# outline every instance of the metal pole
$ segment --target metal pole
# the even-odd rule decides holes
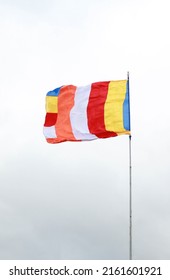
[[[131,154],[131,135],[129,135],[129,259],[132,260],[132,171]]]
[[[131,151],[131,135],[129,135],[129,259],[132,260],[132,168]],[[129,97],[129,111],[130,109],[130,100],[129,83],[129,72],[127,72],[128,89]],[[130,123],[130,111],[129,113],[129,125]]]

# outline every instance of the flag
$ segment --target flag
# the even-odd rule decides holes
[[[53,90],[48,92],[46,96],[46,114],[43,132],[48,143],[58,143],[66,141],[85,141],[103,138],[113,137],[124,134],[130,135],[130,113],[129,90],[129,80],[116,80],[118,81],[99,82],[93,83],[89,85],[77,87],[73,85],[62,86]]]

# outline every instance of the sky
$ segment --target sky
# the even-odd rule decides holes
[[[0,120],[1,135],[0,140],[0,259],[41,259],[87,259],[92,260],[129,259],[129,140],[127,136],[77,143],[67,142],[54,145],[47,144],[43,135],[43,127],[45,116],[45,96],[47,92],[64,84],[85,85],[99,81],[125,79],[129,70],[130,74],[131,123],[132,135],[132,196],[133,226],[132,236],[133,248],[133,259],[145,260],[150,259],[170,259],[170,169],[170,127],[169,123],[170,115],[169,104],[170,100],[169,87],[170,44],[169,29],[170,21],[168,0],[104,0],[0,0],[0,97],[1,101]]]

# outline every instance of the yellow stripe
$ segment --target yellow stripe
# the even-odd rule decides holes
[[[123,133],[125,130],[123,124],[123,103],[125,98],[126,92],[126,85],[127,81],[125,80],[122,80],[118,81],[112,81],[109,83],[108,94],[106,100],[106,102],[104,108],[104,114],[105,124],[106,130],[111,131],[113,131],[119,134]]]
[[[51,113],[58,113],[58,97],[56,96],[46,96],[46,112]]]
[[[122,132],[118,132],[117,134],[120,135],[131,135],[131,131],[126,130]]]

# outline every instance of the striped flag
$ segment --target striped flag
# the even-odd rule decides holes
[[[47,93],[46,98],[46,114],[44,126],[44,135],[48,143],[59,143],[65,141],[83,141],[112,137],[124,134],[130,135],[130,115],[129,92],[129,80],[120,80],[116,81],[100,82],[93,83],[87,86],[77,87],[73,85],[62,86]]]

